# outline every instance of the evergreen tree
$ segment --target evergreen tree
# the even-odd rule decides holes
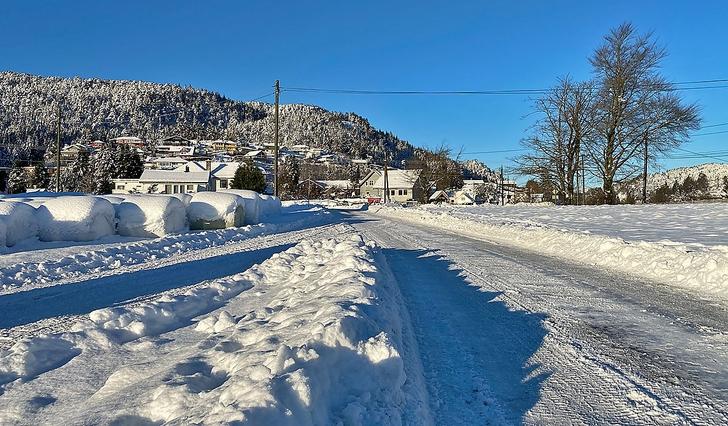
[[[300,172],[300,166],[298,160],[293,156],[282,163],[279,172],[279,190],[282,198],[291,199],[297,198],[299,196]]]
[[[352,188],[357,188],[361,179],[361,174],[360,169],[358,164],[356,165],[351,165],[349,169],[349,180],[351,184]]]
[[[680,196],[682,193],[682,187],[680,183],[676,180],[675,180],[672,186],[672,191],[671,191],[674,196]]]
[[[251,190],[262,194],[265,190],[266,184],[264,175],[259,168],[249,163],[242,163],[236,170],[232,184],[232,189],[242,189]]]
[[[118,164],[116,160],[117,151],[115,144],[107,143],[94,154],[92,165],[92,173],[93,178],[91,192],[98,194],[108,194],[112,192],[113,184],[111,180],[115,177],[116,171]]]
[[[728,196],[728,176],[724,176],[722,180],[723,190],[725,196]]]
[[[34,167],[34,171],[33,176],[31,181],[31,185],[35,188],[47,188],[50,182],[49,172],[44,163],[40,162]]]
[[[128,178],[135,179],[140,177],[144,169],[144,165],[142,160],[136,150],[126,145],[122,145],[114,151],[114,158],[115,168],[112,177],[115,178]]]
[[[710,186],[708,178],[705,174],[701,172],[698,178],[695,183],[695,190],[698,194],[695,196],[701,197],[706,196],[710,190]]]
[[[666,203],[670,201],[672,194],[672,188],[665,183],[654,191],[650,199],[651,203]]]
[[[61,174],[61,183],[63,191],[78,192],[93,192],[94,187],[93,182],[93,177],[91,173],[90,157],[88,153],[84,151],[81,151],[76,159],[69,165],[65,168]]]
[[[7,192],[11,194],[22,193],[26,191],[27,187],[27,179],[23,170],[18,163],[15,163],[10,171],[7,182],[6,186]]]
[[[693,198],[695,194],[696,190],[696,181],[692,177],[688,175],[684,180],[682,186],[682,191],[683,196],[689,199]]]

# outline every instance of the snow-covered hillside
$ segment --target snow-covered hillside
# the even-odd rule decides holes
[[[31,155],[42,156],[40,142],[49,143],[55,141],[56,123],[56,105],[60,102],[62,114],[62,136],[64,144],[125,135],[131,135],[154,141],[162,136],[177,135],[193,139],[211,139],[224,138],[259,143],[273,142],[273,106],[262,102],[244,102],[232,100],[213,92],[176,85],[134,81],[45,77],[3,71],[0,75],[0,140],[10,144],[9,150],[0,150],[0,160],[7,162],[15,158],[24,159]],[[352,113],[340,113],[309,105],[292,104],[282,106],[280,111],[281,141],[283,145],[303,144],[345,154],[355,158],[371,157],[378,161],[383,158],[382,145],[389,151],[389,158],[395,164],[412,156],[414,147],[391,133],[374,129],[365,118]]]
[[[728,188],[726,185],[726,179],[728,179],[728,164],[722,163],[708,163],[693,166],[677,168],[649,175],[647,185],[648,193],[654,195],[657,189],[663,186],[672,188],[675,183],[682,185],[689,176],[694,181],[698,181],[701,175],[705,175],[707,179],[707,191],[703,194],[682,194],[696,198],[717,198],[728,197]],[[629,193],[636,199],[641,199],[642,187],[642,179],[636,179],[621,185],[620,190],[622,197]]]

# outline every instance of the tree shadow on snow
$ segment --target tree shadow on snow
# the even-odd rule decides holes
[[[94,310],[111,306],[134,299],[185,286],[242,272],[272,256],[293,246],[292,243],[272,247],[235,253],[124,274],[103,277],[66,285],[40,288],[6,295],[0,295],[0,328],[9,328],[57,316],[86,314]]]
[[[547,315],[519,310],[512,310],[496,298],[503,293],[479,287],[470,283],[463,272],[455,267],[453,263],[432,251],[420,250],[382,249],[403,295],[404,303],[410,314],[424,369],[436,422],[444,424],[467,422],[467,415],[477,417],[482,408],[473,405],[490,405],[493,398],[508,422],[520,423],[524,415],[539,400],[541,384],[551,375],[529,360],[541,346],[546,333],[542,323]]]

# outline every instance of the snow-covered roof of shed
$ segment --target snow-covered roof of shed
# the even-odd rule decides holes
[[[442,197],[446,198],[444,199],[449,199],[449,195],[443,190],[438,190],[434,192],[429,198],[430,201],[434,201]]]
[[[189,172],[174,170],[154,170],[146,169],[144,171],[139,179],[140,182],[147,183],[179,182],[180,183],[208,183],[210,174],[206,171],[189,171]]]
[[[337,187],[342,188],[348,189],[351,188],[351,182],[348,180],[317,180],[316,182],[320,183],[322,185],[327,188]]]
[[[388,170],[388,188],[412,188],[419,177],[421,170],[417,169],[418,170]],[[375,188],[384,188],[384,175],[382,174],[376,181],[373,186]]]

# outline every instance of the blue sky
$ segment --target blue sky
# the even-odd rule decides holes
[[[539,88],[550,87],[558,77],[568,74],[579,80],[591,76],[587,59],[608,29],[629,20],[641,31],[652,31],[671,55],[663,62],[663,73],[672,82],[728,78],[728,1],[637,1],[474,1],[470,2],[390,1],[343,2],[243,1],[59,1],[5,0],[0,15],[0,69],[45,75],[93,77],[178,83],[218,91],[233,99],[247,100],[270,92],[274,79],[280,79],[282,87],[312,87],[385,90],[473,90]],[[517,148],[529,124],[530,99],[522,96],[416,96],[410,97],[283,93],[282,102],[317,104],[336,111],[353,111],[367,117],[376,126],[420,146],[434,146],[444,142],[471,152]],[[684,92],[685,100],[701,104],[705,125],[728,122],[728,89]],[[686,148],[698,152],[725,149],[728,133],[696,137]],[[473,155],[493,167],[508,163],[512,153]],[[667,167],[714,161],[707,158],[664,161]],[[710,131],[728,130],[728,125]]]

